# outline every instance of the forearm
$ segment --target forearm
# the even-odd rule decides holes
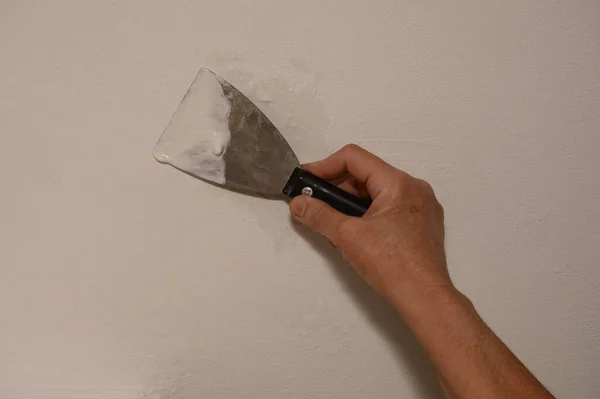
[[[432,360],[447,388],[457,399],[506,398],[553,398],[541,384],[512,353],[483,321],[469,300],[455,289],[447,287],[428,293],[422,291],[414,301],[395,302],[396,306]]]
[[[289,205],[296,220],[327,237],[330,241],[369,283],[393,304],[411,328],[434,362],[445,385],[457,399],[506,398],[548,398],[552,397],[484,323],[468,300],[452,287],[445,261],[444,240],[444,212],[429,184],[393,167],[374,155],[355,145],[349,145],[324,160],[303,166],[310,172],[328,181],[343,180],[338,187],[356,195],[367,195],[373,201],[366,214],[360,218],[344,215],[318,199],[302,196],[295,197]]]

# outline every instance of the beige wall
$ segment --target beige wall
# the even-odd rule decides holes
[[[325,243],[291,225],[285,203],[248,198],[213,188],[152,160],[151,150],[200,65],[212,67],[259,101],[305,161],[320,157],[350,141],[361,144],[395,165],[432,182],[447,211],[448,250],[451,273],[458,286],[471,297],[487,321],[559,397],[580,398],[600,396],[600,137],[600,3],[596,0],[548,1],[277,1],[62,1],[4,0],[0,6],[0,393],[3,398],[270,398],[436,398],[431,368],[392,310],[355,277]]]

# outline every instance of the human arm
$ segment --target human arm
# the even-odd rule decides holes
[[[395,168],[360,147],[349,145],[322,161],[303,166],[306,170],[326,180],[346,179],[338,186],[354,194],[372,198],[373,204],[362,218],[350,217],[340,213],[319,200],[302,196],[294,198],[289,205],[292,215],[303,224],[327,237],[363,278],[395,307],[422,345],[436,367],[448,396],[459,399],[502,398],[553,398],[550,394],[482,320],[469,300],[454,287],[448,273],[444,248],[444,213],[430,185]]]

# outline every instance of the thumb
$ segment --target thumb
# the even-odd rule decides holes
[[[342,223],[350,218],[350,217],[336,210],[324,202],[314,198],[301,195],[292,199],[290,206],[290,210],[294,218],[304,225],[325,236],[335,245],[337,244],[339,228]]]

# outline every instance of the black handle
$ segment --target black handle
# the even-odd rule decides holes
[[[325,202],[337,210],[350,216],[360,217],[367,211],[371,204],[370,200],[359,198],[316,176],[302,169],[297,167],[288,180],[283,190],[284,194],[291,198],[300,195],[305,195],[314,197]]]

